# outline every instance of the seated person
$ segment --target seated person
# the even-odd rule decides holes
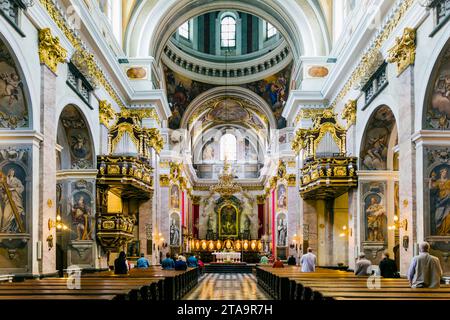
[[[174,265],[175,270],[180,271],[186,271],[187,269],[187,263],[184,261],[183,260],[181,256],[180,255],[175,263],[175,267]]]
[[[188,259],[187,258],[187,263],[188,267],[189,267],[193,268],[198,267],[198,263],[197,259],[194,255],[190,255]]]
[[[296,264],[296,259],[292,254],[288,259],[287,263],[288,265],[295,266]]]
[[[389,254],[387,250],[383,253],[383,258],[380,262],[379,264],[380,274],[383,278],[399,278],[397,267],[395,261],[391,259],[389,259]]]
[[[359,258],[356,263],[355,268],[355,272],[354,272],[356,276],[367,276],[371,275],[372,264],[371,264],[370,260],[366,259],[365,254],[366,253],[360,253],[359,256]]]
[[[161,263],[161,265],[164,270],[173,270],[175,267],[175,263],[173,259],[171,257],[169,252],[166,253],[166,257]]]
[[[114,264],[114,273],[117,274],[128,274],[129,269],[128,262],[126,258],[126,255],[124,251],[121,251],[117,259],[115,259]]]
[[[142,253],[141,252],[140,257],[137,261],[137,268],[149,268],[150,266],[150,265],[149,261],[145,258],[144,253]]]
[[[284,264],[283,263],[280,259],[281,258],[277,258],[277,259],[274,263],[272,267],[275,268],[284,268]]]
[[[269,258],[268,260],[267,256],[263,255],[260,260],[260,264],[268,264],[269,262]]]

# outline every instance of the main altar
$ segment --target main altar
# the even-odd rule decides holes
[[[241,261],[241,253],[239,252],[215,252],[211,254],[215,257],[214,262],[219,263],[240,263]]]

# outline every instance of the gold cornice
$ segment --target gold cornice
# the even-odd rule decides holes
[[[368,56],[373,55],[372,51],[376,50],[380,50],[385,42],[390,36],[406,13],[414,3],[415,0],[404,0],[395,12],[390,20],[381,28],[381,32],[377,36],[371,45],[369,51],[363,56]],[[359,80],[363,70],[367,68],[365,64],[370,60],[363,57],[360,63],[352,73],[350,77],[347,81],[330,106],[333,110],[336,105],[339,102],[343,99],[358,80]]]
[[[161,124],[157,113],[155,109],[153,108],[137,108],[135,109],[125,109],[121,111],[120,115],[124,117],[135,117],[140,121],[145,118],[149,118],[155,120],[160,124]]]
[[[195,205],[199,205],[201,201],[201,196],[192,196],[191,199],[192,199],[192,203]]]
[[[356,122],[357,100],[349,100],[344,106],[344,108],[342,112],[342,119],[346,120],[347,122],[347,129],[352,125],[356,123]]]
[[[302,108],[297,115],[295,121],[295,123],[298,123],[300,120],[305,119],[313,119],[315,118],[319,115],[323,113],[326,108]]]
[[[411,28],[405,28],[401,37],[397,37],[395,41],[395,45],[390,49],[388,51],[388,57],[387,61],[390,63],[396,63],[397,67],[397,74],[400,75],[409,66],[414,64],[415,60],[416,43],[415,41],[416,37],[416,33],[415,29]]]
[[[59,37],[53,37],[50,28],[46,28],[39,30],[39,53],[40,63],[45,65],[56,74],[57,68],[59,63],[65,62],[67,55],[67,50],[60,45]]]
[[[99,116],[100,122],[108,128],[109,128],[109,124],[110,120],[115,119],[116,115],[110,103],[109,104],[106,100],[102,100],[100,101],[99,102]]]
[[[89,56],[90,54],[83,44],[82,40],[68,24],[61,11],[61,9],[57,8],[53,0],[39,0],[44,9],[46,10],[50,17],[72,45],[76,51],[80,50],[87,51],[81,55],[85,56]],[[101,67],[95,62],[95,69],[91,64],[91,69],[96,80],[95,82],[103,86],[106,91],[112,98],[120,107],[122,109],[126,108],[124,104],[118,94],[104,74]]]
[[[264,195],[258,195],[257,198],[257,204],[265,204],[266,200],[266,196]]]

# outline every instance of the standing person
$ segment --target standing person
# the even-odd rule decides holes
[[[284,264],[283,263],[280,259],[279,256],[276,261],[274,263],[272,267],[275,268],[284,268]]]
[[[383,278],[399,278],[397,267],[395,261],[389,258],[389,252],[386,250],[383,254],[383,259],[381,260],[379,264],[380,274]]]
[[[315,255],[312,252],[312,248],[308,247],[310,248],[307,248],[307,254],[304,254],[301,258],[300,262],[301,266],[301,271],[304,272],[315,272],[315,268],[317,259]]]
[[[150,265],[149,261],[145,258],[144,253],[142,253],[141,252],[140,257],[137,261],[137,268],[149,268],[150,266]]]
[[[354,272],[356,276],[367,276],[371,274],[371,268],[372,264],[371,264],[370,260],[366,259],[365,253],[360,252],[362,253],[359,254],[359,258],[356,263],[355,268],[355,272]]]
[[[408,273],[408,277],[410,284],[412,288],[440,288],[440,283],[441,277],[443,272],[438,258],[429,254],[429,250],[430,246],[428,242],[424,242],[419,245],[419,249],[420,253],[412,259],[410,267]]]
[[[173,270],[175,267],[175,263],[173,259],[171,257],[169,252],[166,253],[166,257],[161,263],[161,265],[164,270]]]
[[[182,256],[178,256],[178,258],[176,262],[175,263],[175,267],[174,265],[175,270],[180,271],[186,271],[187,269],[187,264],[184,260],[183,262]]]
[[[114,260],[114,273],[117,274],[128,274],[129,269],[128,262],[126,258],[126,255],[124,251],[121,251],[119,254],[118,258]]]
[[[296,264],[296,257],[295,259],[294,255],[291,255],[288,259],[287,264],[293,266],[297,265]]]

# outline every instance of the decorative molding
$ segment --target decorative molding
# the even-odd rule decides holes
[[[347,94],[354,85],[361,77],[364,72],[361,70],[365,70],[370,69],[365,65],[372,61],[369,57],[374,55],[373,51],[379,51],[395,29],[399,24],[413,4],[414,4],[415,0],[405,0],[400,3],[398,7],[394,8],[393,11],[392,18],[388,20],[385,24],[381,26],[380,31],[374,40],[369,46],[368,50],[361,60],[361,61],[352,73],[350,77],[347,81],[344,86],[338,94],[330,105],[333,110],[337,103],[341,101]]]
[[[266,202],[266,196],[264,195],[259,195],[255,198],[257,199],[257,204],[265,204]]]
[[[295,187],[296,185],[297,178],[295,174],[290,174],[287,176],[288,186],[289,187]]]
[[[67,50],[60,45],[59,37],[53,37],[50,28],[45,28],[40,30],[39,31],[39,53],[40,63],[45,65],[56,74],[57,70],[58,64],[66,61],[67,55]]]
[[[416,41],[416,33],[415,29],[411,28],[405,28],[401,37],[396,38],[395,44],[392,48],[388,50],[388,57],[387,61],[390,63],[396,63],[397,67],[397,72],[398,76],[405,71],[408,66],[413,65],[415,61]]]
[[[166,174],[161,174],[160,177],[160,187],[169,187],[170,185],[170,179],[168,175]]]
[[[322,114],[323,114],[324,111],[328,109],[329,108],[302,108],[298,113],[296,117],[295,122],[296,124],[300,122],[303,119],[313,119]]]
[[[347,122],[347,130],[351,125],[356,124],[356,118],[357,104],[357,100],[349,100],[344,106],[344,108],[342,112],[342,119],[346,120]]]
[[[125,105],[110,82],[103,73],[103,68],[95,61],[93,57],[91,59],[92,54],[88,51],[77,32],[74,28],[70,27],[61,8],[55,4],[54,0],[38,0],[58,27],[64,34],[67,39],[73,46],[75,50],[75,54],[82,57],[87,58],[90,64],[88,68],[91,75],[95,78],[94,83],[102,85],[106,91],[120,107],[120,108],[125,109]],[[78,59],[75,55],[76,60]]]
[[[360,89],[364,87],[364,86],[384,62],[383,54],[379,50],[375,49],[370,51],[365,55],[363,57],[361,61],[361,67],[362,68],[358,69],[357,78],[355,81],[354,86],[355,89]]]

